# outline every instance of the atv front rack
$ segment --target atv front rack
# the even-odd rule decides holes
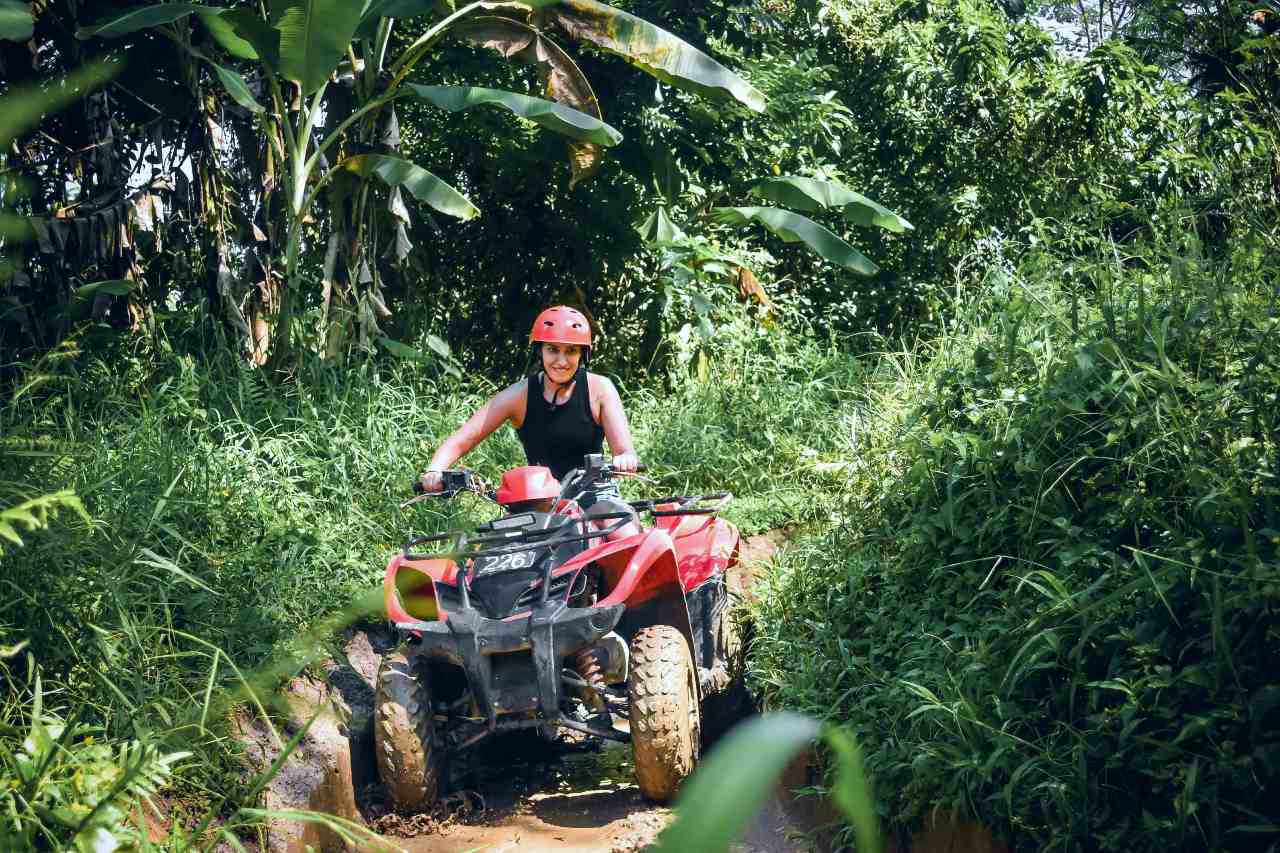
[[[635,518],[631,510],[591,514],[589,521],[614,521],[609,526],[593,530],[580,519],[568,519],[552,527],[535,527],[536,518],[528,513],[503,517],[481,525],[473,530],[455,530],[411,539],[403,546],[402,553],[406,560],[423,560],[444,559],[454,561],[458,567],[457,589],[464,607],[470,608],[470,592],[466,577],[477,559],[528,551],[535,548],[540,550],[535,566],[541,563],[544,567],[540,587],[539,604],[546,604],[551,584],[549,579],[555,567],[549,558],[559,546],[610,536]],[[451,550],[425,554],[411,553],[410,549],[429,542],[453,542]]]

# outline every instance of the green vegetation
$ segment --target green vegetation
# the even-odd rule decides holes
[[[1275,716],[1280,696],[1270,662],[1280,630],[1280,545],[1276,391],[1280,350],[1276,297],[1263,268],[1236,279],[1200,253],[1199,241],[1189,234],[1179,245],[1128,248],[1126,261],[1111,255],[1080,266],[1079,278],[1064,286],[1034,254],[1015,266],[995,256],[968,280],[948,333],[909,352],[877,356],[864,388],[863,417],[843,470],[849,479],[839,527],[793,553],[769,582],[760,608],[756,674],[771,700],[814,713],[830,709],[864,735],[868,765],[891,821],[911,820],[938,803],[984,819],[1034,849],[1238,849],[1252,832],[1266,835],[1280,752]],[[1081,301],[1080,286],[1097,295]]]
[[[529,319],[554,300],[584,304],[602,327],[594,364],[616,378],[657,489],[734,491],[730,517],[748,533],[795,525],[803,532],[761,584],[750,673],[768,708],[800,711],[857,737],[885,831],[910,830],[938,806],[987,822],[1019,850],[1280,850],[1280,683],[1273,664],[1280,648],[1280,9],[1272,2],[1074,4],[841,0],[600,6],[587,0],[486,7],[434,2],[171,4],[129,10],[97,0],[0,1],[0,846],[10,849],[145,847],[136,826],[139,798],[160,789],[189,820],[164,844],[174,850],[213,844],[216,826],[249,835],[264,816],[226,730],[235,703],[255,702],[326,653],[338,626],[377,616],[382,565],[404,537],[484,512],[476,505],[395,508],[435,445],[491,392],[522,375]],[[466,459],[489,478],[522,459],[518,441],[505,430]],[[1070,53],[1040,25],[1076,15]],[[781,755],[819,729],[795,722]],[[323,35],[305,23],[336,9],[341,15]]]

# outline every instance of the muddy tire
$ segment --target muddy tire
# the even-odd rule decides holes
[[[720,617],[716,640],[717,658],[714,665],[718,671],[723,668],[723,676],[703,698],[702,709],[703,747],[710,747],[753,710],[751,696],[746,686],[745,665],[748,626],[741,622],[735,609],[726,608]]]
[[[631,664],[628,682],[630,725],[638,783],[643,796],[657,802],[669,801],[696,766],[700,748],[701,722],[695,671],[687,641],[678,629],[663,624],[641,629],[630,643]]]
[[[374,737],[378,771],[387,795],[398,812],[411,813],[424,810],[436,800],[442,773],[443,754],[434,734],[432,705],[424,668],[414,666],[403,647],[383,657],[377,679],[375,702]]]

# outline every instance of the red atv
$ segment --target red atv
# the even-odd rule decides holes
[[[728,603],[726,572],[738,559],[739,533],[735,526],[715,515],[733,496],[723,493],[623,502],[612,488],[613,471],[601,455],[591,455],[566,478],[550,511],[514,511],[509,488],[493,493],[468,470],[444,471],[444,497],[473,492],[500,502],[510,513],[473,528],[412,538],[388,564],[384,586],[387,613],[404,642],[383,660],[377,681],[375,737],[379,774],[395,806],[403,811],[421,810],[435,800],[449,760],[490,735],[530,728],[553,740],[561,729],[632,744],[641,793],[655,801],[669,800],[697,762],[707,702],[727,693],[737,674],[738,645]],[[615,715],[630,722],[627,731],[615,727]],[[652,516],[653,526],[642,527],[640,514]],[[538,469],[514,469],[506,478]],[[433,544],[436,553],[413,553]]]

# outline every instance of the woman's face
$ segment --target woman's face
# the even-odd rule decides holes
[[[558,383],[568,382],[576,372],[582,356],[582,347],[578,345],[553,343],[542,343],[541,348],[541,354],[543,369],[549,378]]]

